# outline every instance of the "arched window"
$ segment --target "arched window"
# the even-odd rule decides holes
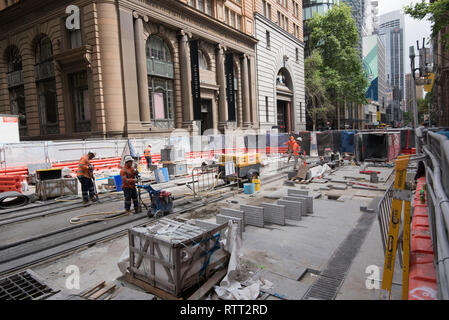
[[[53,53],[52,44],[50,39],[48,36],[44,35],[37,41],[35,49],[35,63],[37,64],[45,62],[53,59]]]
[[[170,63],[172,62],[171,55],[170,51],[165,43],[160,37],[154,36],[150,36],[150,37],[147,42],[147,57],[151,57],[150,58],[158,61]]]
[[[27,135],[26,111],[25,102],[24,85],[22,67],[22,58],[20,54],[19,50],[16,46],[12,46],[6,51],[7,61],[7,72],[8,84],[10,103],[10,110],[11,114],[19,116],[19,131],[21,137]]]
[[[38,100],[41,123],[41,135],[58,134],[59,132],[58,111],[57,102],[56,83],[54,77],[53,50],[51,41],[49,37],[43,34],[35,43],[35,77],[38,93]]]
[[[150,36],[147,42],[146,52],[147,56],[147,66],[150,106],[150,113],[152,122],[155,127],[162,128],[174,128],[174,102],[173,83],[174,71],[171,53],[167,45],[160,37],[154,36]]]
[[[8,63],[8,70],[7,72],[9,73],[22,70],[22,58],[18,49],[16,46],[12,46],[8,51],[7,57]]]
[[[209,70],[209,67],[208,62],[204,54],[201,50],[198,50],[198,54],[199,64],[200,69],[207,70]]]

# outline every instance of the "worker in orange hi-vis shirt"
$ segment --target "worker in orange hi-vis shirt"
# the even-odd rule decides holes
[[[299,158],[301,153],[301,149],[299,143],[303,141],[301,140],[303,139],[299,138],[295,141],[293,148],[293,153],[295,162],[294,166],[294,170],[298,169],[297,168]]]
[[[292,136],[290,136],[290,139],[285,143],[287,146],[288,147],[287,152],[289,156],[288,158],[288,162],[289,162],[293,154],[293,149],[295,142],[296,144],[294,137]]]
[[[150,169],[150,167],[152,164],[151,148],[152,148],[151,144],[149,144],[147,148],[144,151],[144,156],[146,160],[147,164],[147,168]]]
[[[129,155],[124,158],[125,163],[124,167],[120,170],[120,175],[122,179],[122,189],[124,193],[125,201],[125,209],[128,214],[130,212],[131,204],[133,201],[135,212],[136,214],[141,212],[141,209],[139,205],[137,189],[136,188],[136,183],[139,172],[133,167],[133,163],[134,159]]]
[[[83,156],[79,161],[77,173],[77,177],[81,184],[82,194],[84,204],[88,204],[89,199],[94,202],[98,199],[96,199],[95,189],[93,183],[93,167],[90,162],[95,156],[94,152],[90,152]]]

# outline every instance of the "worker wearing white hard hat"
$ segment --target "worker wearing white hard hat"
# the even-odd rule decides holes
[[[152,166],[152,160],[151,149],[152,147],[150,143],[147,148],[144,151],[144,156],[146,160],[147,164],[147,168],[149,171],[151,164]]]
[[[128,154],[124,159],[125,164],[120,173],[122,180],[122,189],[124,193],[125,199],[125,209],[129,214],[131,207],[131,201],[134,205],[135,213],[141,212],[139,204],[137,191],[136,186],[136,178],[139,174],[137,170],[133,167],[133,163],[134,159]]]

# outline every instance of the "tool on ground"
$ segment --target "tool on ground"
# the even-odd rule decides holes
[[[360,174],[364,174],[371,175],[372,173],[381,174],[381,173],[380,171],[364,170],[359,172]]]
[[[421,160],[423,156],[410,157],[410,155],[398,156],[396,161],[395,172],[396,176],[394,185],[393,198],[391,208],[391,216],[389,224],[387,246],[385,253],[385,258],[382,285],[380,293],[380,299],[385,300],[389,300],[391,295],[391,291],[393,280],[396,255],[398,244],[399,231],[401,227],[401,221],[402,211],[404,207],[403,232],[402,240],[403,244],[402,300],[408,300],[409,273],[410,251],[410,239],[411,209],[412,191],[408,189],[406,184],[407,170],[410,161],[416,161]]]
[[[146,190],[149,193],[151,202],[149,207],[147,209],[147,215],[149,218],[160,217],[172,213],[174,204],[174,198],[171,192],[161,190],[157,190],[153,189],[149,183],[144,185],[137,185],[137,188],[141,188]]]

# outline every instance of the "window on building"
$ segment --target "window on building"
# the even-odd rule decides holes
[[[271,46],[270,32],[267,30],[266,33],[266,38],[267,48],[269,49]]]
[[[41,135],[59,134],[58,113],[57,103],[56,84],[54,77],[53,55],[52,44],[48,36],[44,35],[37,40],[35,47],[35,78],[37,83],[38,99],[38,103],[40,112],[41,126]]]
[[[160,38],[156,36],[150,36],[147,42],[147,60],[155,64],[152,70],[151,68],[148,73],[149,96],[150,102],[150,114],[154,126],[158,128],[164,128],[168,129],[174,127],[174,113],[173,78],[173,65],[171,53],[166,43]]]
[[[267,2],[264,0],[262,1],[263,9],[263,14],[266,18],[267,16]]]
[[[74,112],[74,132],[91,132],[91,116],[89,94],[87,78],[87,74],[86,70],[81,72],[75,73],[69,75],[69,79],[71,87],[72,101]]]
[[[278,10],[277,12],[277,22],[280,27],[281,25],[281,14]]]
[[[295,50],[296,61],[298,64],[299,60],[299,50],[297,47]]]
[[[10,110],[11,114],[19,116],[19,126],[20,136],[26,135],[27,126],[26,121],[26,112],[24,92],[24,87],[22,67],[22,58],[20,54],[19,49],[15,46],[11,46],[7,52],[7,69],[8,87],[10,102]]]
[[[209,14],[207,15],[212,15],[212,0],[189,0],[189,5],[203,12]]]
[[[289,18],[285,17],[285,29],[288,33],[289,30],[288,25],[288,19]]]
[[[267,15],[266,17],[271,20],[271,4],[268,3],[267,6]]]
[[[265,105],[266,119],[267,124],[269,121],[269,102],[268,102],[269,100],[267,95],[265,98]]]
[[[226,6],[225,11],[225,19],[227,24],[229,25],[229,15],[230,11]]]
[[[236,15],[236,28],[241,31],[242,29],[242,17],[240,15]]]
[[[200,49],[198,52],[199,65],[200,69],[207,70],[209,70],[209,67],[208,62],[204,54]]]

